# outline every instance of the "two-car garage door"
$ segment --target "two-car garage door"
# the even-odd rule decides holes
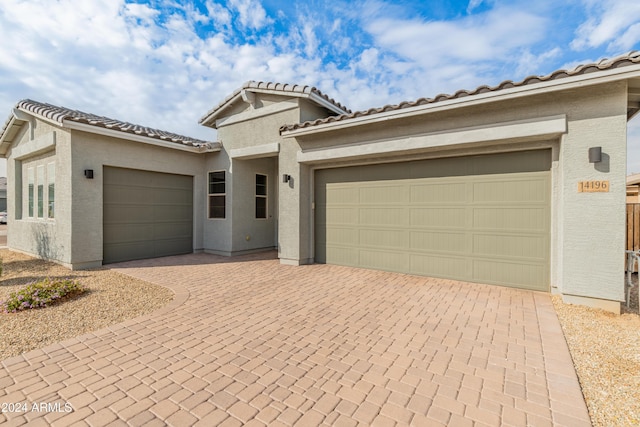
[[[539,290],[549,291],[550,227],[550,150],[530,151],[317,170],[315,176],[315,262],[355,266]]]
[[[110,263],[122,261],[188,253],[193,252],[193,178],[188,176],[112,167],[103,167],[103,198],[103,263]]]

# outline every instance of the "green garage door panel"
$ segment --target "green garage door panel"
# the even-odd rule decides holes
[[[193,249],[193,181],[191,176],[177,175],[121,168],[104,167],[104,219],[103,234],[104,244],[103,263],[109,263],[162,256],[191,253]]]
[[[315,262],[370,268],[547,291],[549,290],[550,226],[550,150],[533,151],[344,168],[317,170],[315,177]]]

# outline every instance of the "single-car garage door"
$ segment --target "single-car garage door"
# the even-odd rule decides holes
[[[549,279],[550,237],[550,150],[529,151],[317,170],[315,174],[315,258],[316,262],[378,269],[546,291],[550,289]]]
[[[103,264],[130,260],[188,253],[193,251],[193,180],[191,176],[169,174],[122,168],[104,167]]]

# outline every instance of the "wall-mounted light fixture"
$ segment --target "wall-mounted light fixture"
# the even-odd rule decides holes
[[[588,152],[589,162],[592,163],[598,163],[602,161],[602,147],[590,147]]]
[[[287,174],[283,174],[282,181],[284,183],[286,183],[290,181],[292,177],[291,176]]]
[[[84,173],[85,178],[89,179],[93,179],[94,175],[94,171],[91,169],[86,169],[85,168]]]

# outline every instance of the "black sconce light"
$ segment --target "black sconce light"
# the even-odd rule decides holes
[[[602,147],[591,147],[588,152],[589,162],[592,163],[598,163],[602,161]]]
[[[287,174],[283,174],[282,181],[284,183],[286,183],[290,181],[292,177],[291,176]]]
[[[86,169],[85,168],[84,173],[85,178],[89,179],[93,179],[94,175],[94,171],[91,169]]]

